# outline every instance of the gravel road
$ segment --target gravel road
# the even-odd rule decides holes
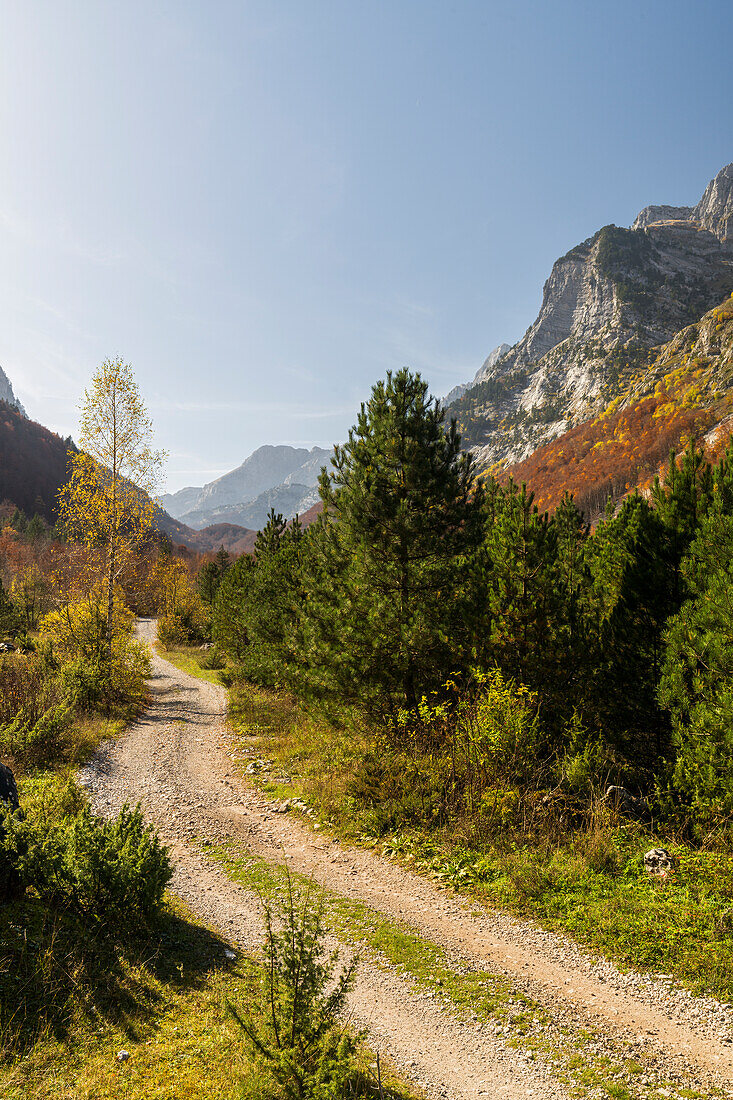
[[[443,891],[435,883],[368,851],[346,847],[278,809],[254,789],[243,785],[233,766],[233,740],[226,724],[226,690],[186,675],[153,651],[151,707],[121,738],[104,744],[80,775],[98,813],[113,814],[125,802],[138,803],[172,849],[176,869],[172,887],[198,915],[248,951],[262,941],[258,896],[233,882],[192,843],[193,838],[234,839],[268,861],[286,862],[297,872],[311,874],[326,887],[411,926],[420,936],[444,948],[457,968],[478,968],[510,979],[512,987],[550,1010],[555,1033],[590,1029],[599,1036],[594,1048],[617,1058],[634,1053],[644,1062],[649,1087],[671,1081],[710,1095],[719,1088],[733,1097],[733,1008],[708,998],[694,998],[670,979],[622,972],[606,961],[585,953],[564,937],[498,912],[488,912]],[[370,1046],[389,1056],[401,1074],[435,1097],[558,1098],[568,1096],[567,1087],[555,1078],[552,1065],[511,1048],[493,1026],[458,1017],[419,991],[408,978],[367,958],[360,964],[357,984],[349,1003],[350,1019],[368,1030]],[[140,620],[137,635],[152,644],[156,627],[152,620]]]

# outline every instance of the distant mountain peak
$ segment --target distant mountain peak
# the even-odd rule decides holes
[[[264,524],[270,507],[284,514],[286,519],[311,507],[318,497],[316,488],[321,467],[329,463],[332,452],[315,446],[310,449],[268,444],[258,448],[235,469],[201,487],[189,487],[161,497],[159,503],[174,518],[197,530],[218,523],[233,523],[256,529]]]
[[[511,345],[502,343],[491,351],[475,375],[473,382],[474,385],[482,380],[488,374],[501,358],[511,350]]]
[[[15,395],[10,381],[3,369],[0,366],[0,400],[6,402],[15,408],[24,415],[27,415],[24,408]]]
[[[703,227],[711,231],[722,241],[733,240],[733,162],[722,169],[708,185],[700,201],[694,209],[694,217]]]

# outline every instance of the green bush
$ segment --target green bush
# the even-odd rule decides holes
[[[135,713],[142,705],[146,696],[146,680],[150,670],[149,658],[146,647],[128,637],[118,636],[113,639],[111,664],[105,653],[92,658],[79,654],[64,663],[59,670],[59,678],[72,704],[83,711],[123,715]]]
[[[200,656],[199,661],[201,668],[214,671],[219,671],[225,669],[226,661],[224,655],[217,646],[214,646]]]
[[[72,720],[72,710],[66,702],[50,707],[34,720],[22,710],[13,721],[0,727],[0,751],[12,758],[16,766],[23,770],[43,765],[56,758],[60,753],[63,737]]]
[[[158,638],[162,645],[167,648],[177,646],[205,642],[210,636],[210,614],[208,609],[200,602],[190,607],[186,607],[162,616],[158,623]]]
[[[173,874],[168,853],[151,827],[145,825],[139,807],[133,810],[125,805],[115,820],[106,821],[96,818],[86,806],[72,815],[48,818],[15,814],[0,806],[0,829],[4,834],[0,843],[18,872],[24,885],[33,888],[48,905],[59,908],[68,908],[85,917],[102,922],[110,917],[132,920],[152,918],[160,908],[165,887]]]

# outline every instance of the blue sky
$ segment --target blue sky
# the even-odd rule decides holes
[[[723,2],[433,2],[429,0],[266,0],[239,1],[2,0],[0,11],[0,362],[32,417],[63,434],[76,433],[79,397],[101,359],[120,354],[133,365],[161,445],[169,450],[168,488],[202,483],[235,466],[261,443],[326,444],[343,439],[373,381],[403,364],[422,372],[437,395],[472,376],[495,344],[516,341],[535,317],[553,260],[609,221],[626,226],[646,203],[695,203],[709,179],[733,158],[731,39],[733,6]]]

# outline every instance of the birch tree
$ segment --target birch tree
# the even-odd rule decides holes
[[[146,540],[153,529],[157,507],[153,499],[166,453],[153,448],[153,430],[130,365],[118,358],[105,360],[95,374],[81,404],[79,451],[69,451],[69,479],[60,492],[60,518],[68,535],[103,553],[106,594],[106,629],[107,651],[110,661],[114,620],[114,587],[132,552]]]

